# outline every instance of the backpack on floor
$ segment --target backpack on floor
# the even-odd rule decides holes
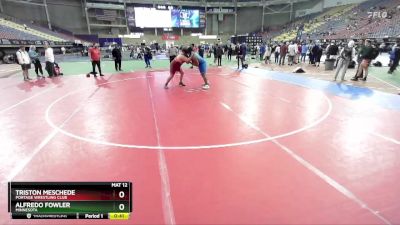
[[[375,62],[373,65],[376,67],[382,67],[382,63],[379,61]]]
[[[62,74],[60,66],[56,63],[54,63],[54,73],[56,76],[63,75],[63,72]]]

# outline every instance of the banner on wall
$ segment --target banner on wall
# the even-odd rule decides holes
[[[162,36],[162,40],[173,40],[171,41],[179,40],[180,38],[180,36],[178,35],[164,34]]]
[[[134,7],[129,6],[129,7],[126,8],[126,15],[128,23],[128,26],[131,27],[136,27],[135,18],[135,14]]]
[[[100,47],[108,47],[110,45],[116,44],[122,46],[122,39],[120,38],[99,38],[99,41]]]

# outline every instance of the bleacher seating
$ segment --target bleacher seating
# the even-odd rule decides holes
[[[10,37],[8,39],[30,40],[39,40],[60,41],[66,41],[66,39],[61,38],[51,34],[43,32],[37,29],[34,29],[28,26],[27,26],[26,30],[24,25],[2,18],[0,18],[0,25],[1,37],[7,38],[6,37],[6,36]]]
[[[41,40],[41,38],[37,36],[14,29],[7,26],[2,25],[2,22],[0,25],[0,38],[3,39],[7,39],[26,40]],[[1,19],[0,21],[1,23]]]
[[[340,12],[344,11],[348,6],[337,6],[339,7],[334,7],[327,10],[319,14],[314,14],[307,17],[308,21],[304,20],[303,18],[304,24],[303,35],[314,32],[314,31],[319,30],[321,26],[325,23],[327,19],[325,18],[331,18],[336,17],[340,15]],[[290,26],[293,28],[287,32],[275,37],[276,40],[281,41],[290,40],[295,39],[298,33],[298,25],[296,26]],[[300,23],[297,21],[302,21],[301,18],[295,22],[298,24]]]
[[[302,40],[309,39],[337,39],[360,38],[373,38],[396,37],[400,37],[400,26],[398,25],[400,21],[400,11],[395,8],[400,4],[399,0],[380,0],[377,5],[377,0],[369,0],[356,5],[348,5],[331,8],[321,14],[312,15],[308,22],[304,23],[304,29],[301,38]],[[289,30],[285,30],[278,34],[273,38],[278,41],[288,41],[296,38],[298,30],[298,27],[291,24],[285,26],[292,28]],[[391,11],[392,19],[382,18],[378,18],[370,19],[368,13],[369,11],[376,12]]]

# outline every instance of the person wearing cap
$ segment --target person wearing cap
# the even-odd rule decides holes
[[[28,52],[26,52],[25,47],[26,46],[20,46],[19,50],[16,53],[18,64],[21,65],[23,77],[24,77],[24,81],[32,80],[31,79],[30,77],[29,79],[29,75],[28,71],[31,67],[31,63],[30,58]]]

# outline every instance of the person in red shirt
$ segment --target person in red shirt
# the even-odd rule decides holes
[[[104,76],[101,71],[101,66],[100,62],[101,58],[101,53],[99,47],[100,46],[96,43],[93,43],[93,47],[89,49],[88,53],[89,55],[89,57],[92,63],[92,73],[94,76],[95,77],[97,76],[96,73],[95,69],[96,65],[97,65],[100,76]],[[87,76],[88,77],[90,76],[90,72]]]

